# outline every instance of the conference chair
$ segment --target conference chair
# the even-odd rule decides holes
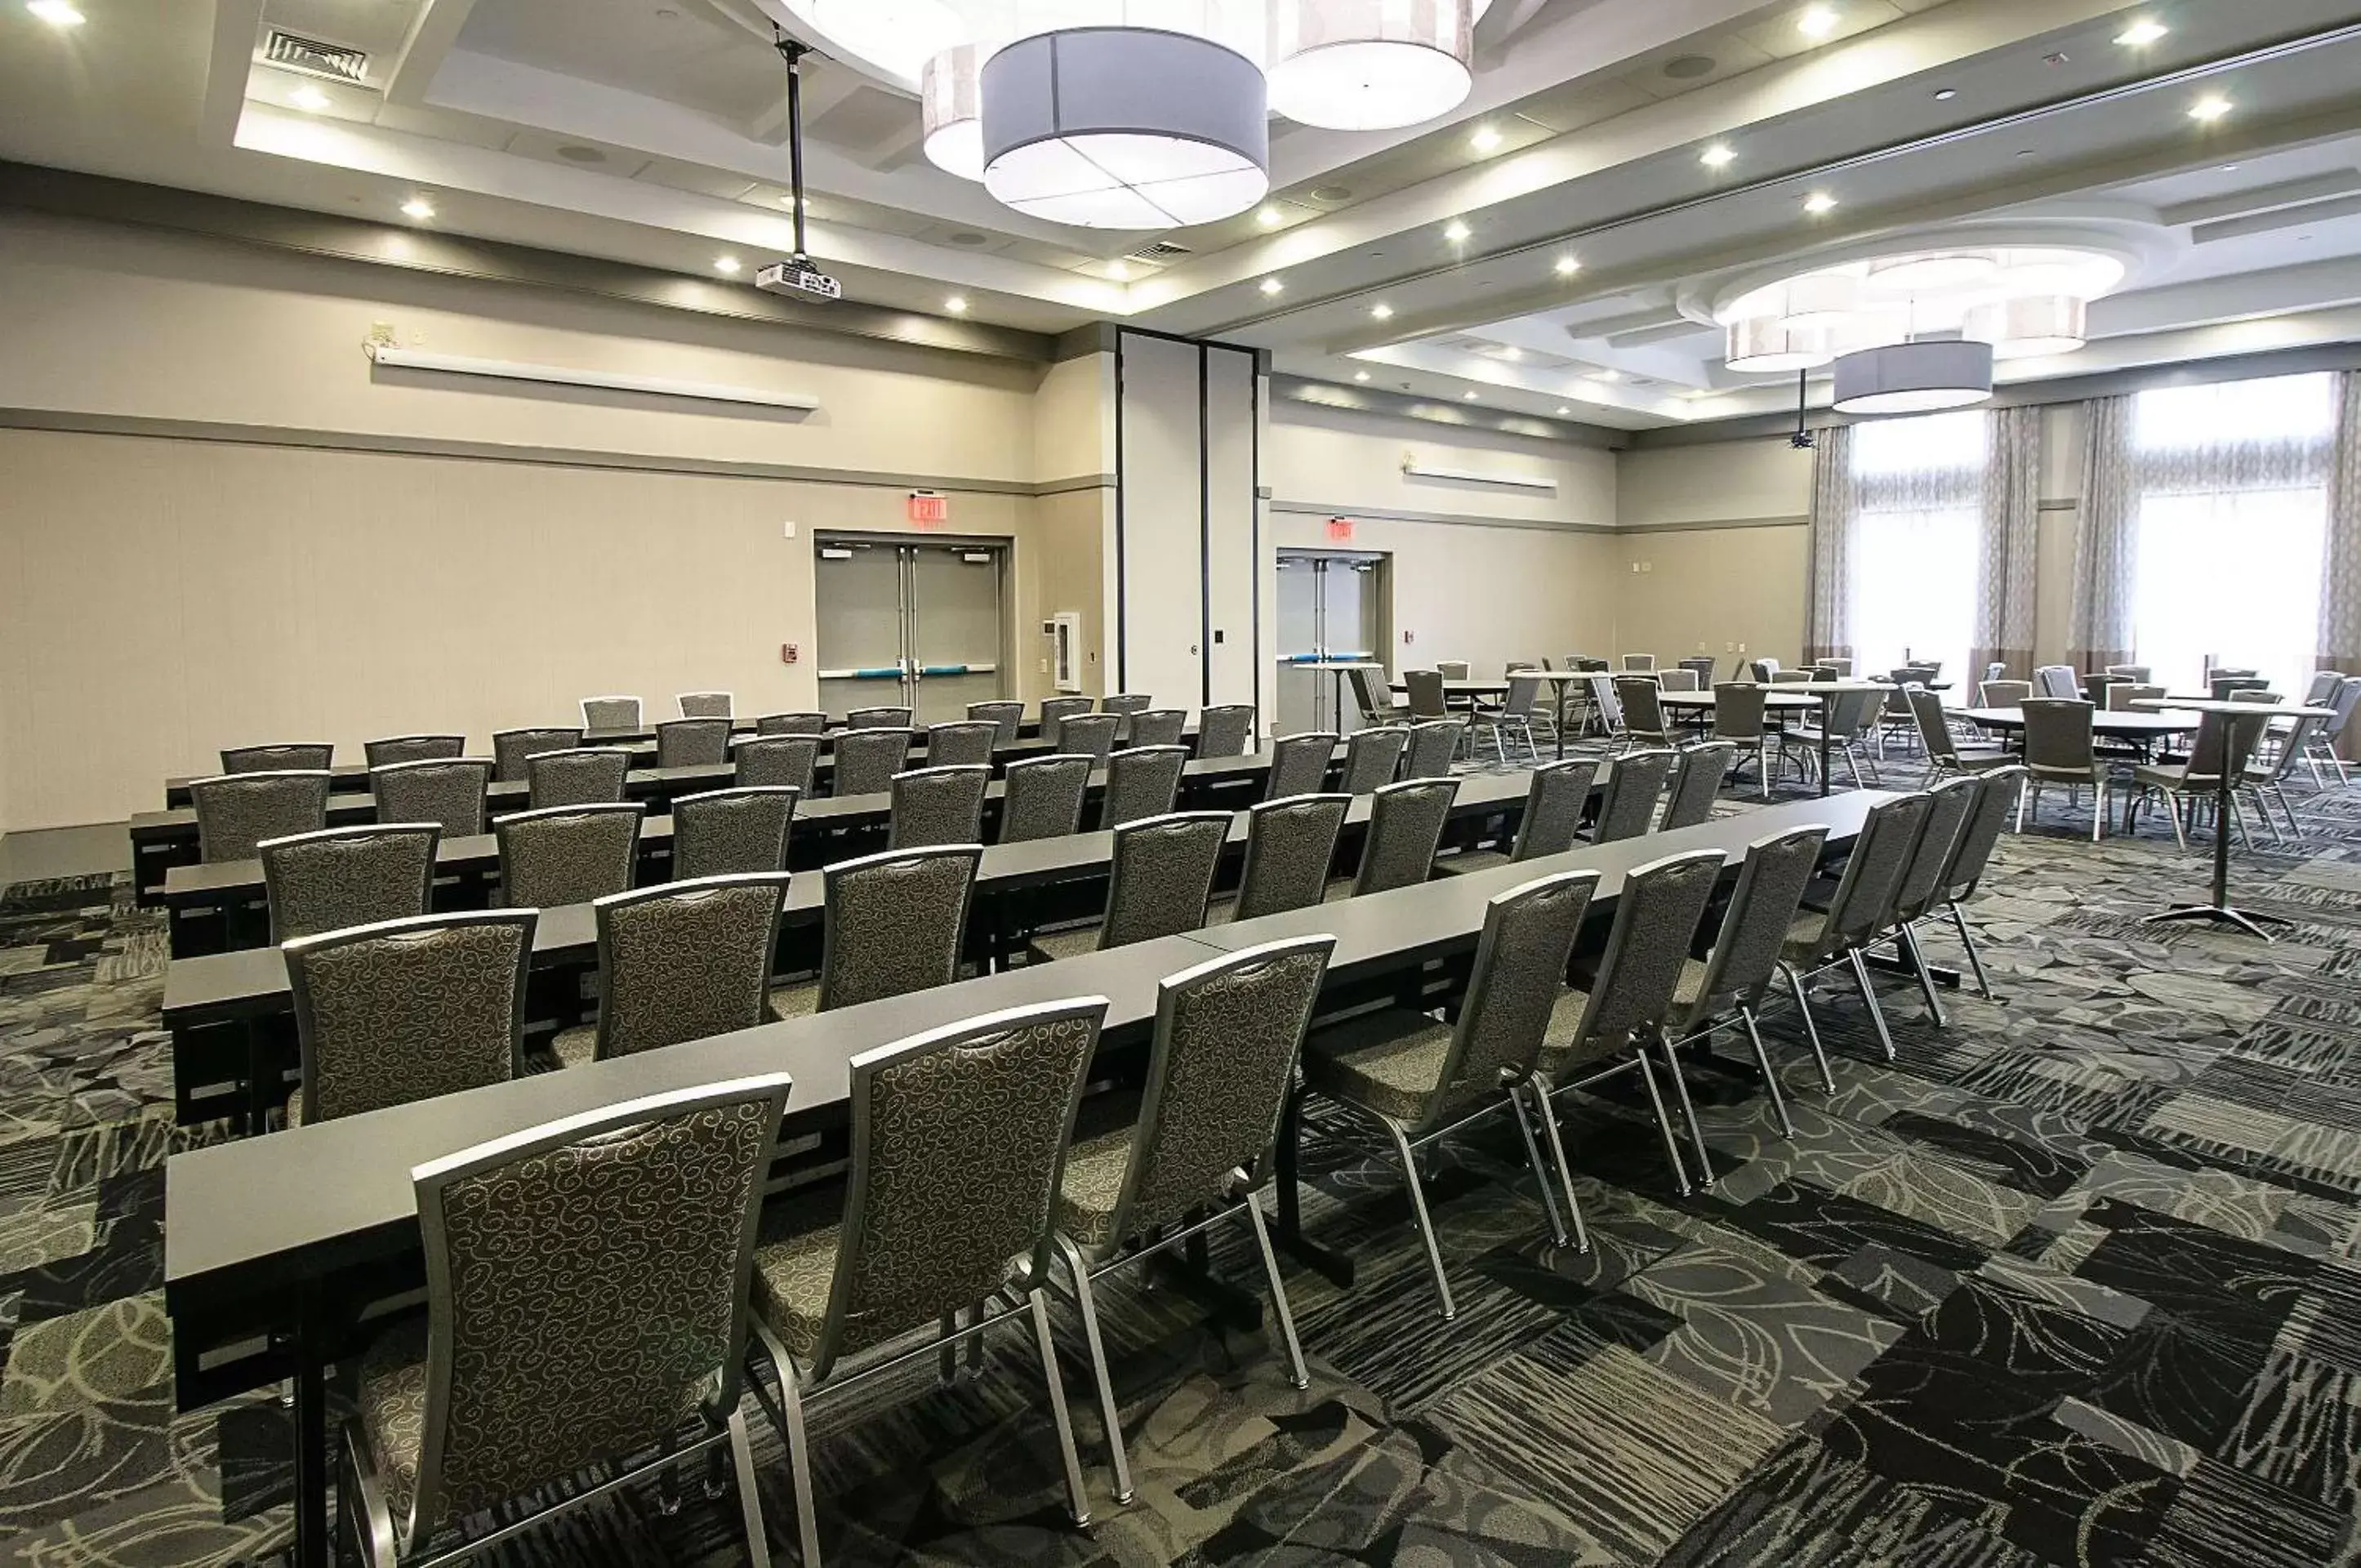
[[[2093,705],[2086,700],[2029,697],[2020,707],[2024,720],[2024,749],[2022,759],[2028,771],[2036,810],[2044,784],[2066,784],[2071,791],[2088,785],[2093,792],[2092,841],[2100,839],[2106,825],[2114,789],[2114,775],[2106,762],[2095,754],[2093,740]]]
[[[1409,744],[1410,732],[1402,726],[1388,725],[1359,729],[1349,738],[1340,790],[1348,795],[1366,795],[1394,780]]]
[[[668,1091],[528,1129],[419,1166],[412,1174],[425,1260],[428,1313],[396,1322],[357,1357],[355,1412],[344,1433],[337,1488],[368,1568],[449,1560],[649,1475],[727,1447],[732,1459],[746,1562],[771,1564],[745,1420],[741,1412],[752,1243],[790,1081],[785,1073]],[[547,1505],[522,1515],[514,1505],[529,1497]]]
[[[1017,740],[1024,709],[1022,701],[993,700],[967,704],[966,718],[971,721],[989,723],[994,727],[994,748],[1009,746]]]
[[[368,740],[364,743],[365,762],[370,769],[422,761],[441,761],[459,758],[465,752],[465,737],[458,735],[414,735]]]
[[[1661,831],[1699,826],[1711,819],[1723,782],[1736,762],[1736,749],[1724,741],[1692,744],[1679,749],[1668,802],[1659,828]]]
[[[584,731],[578,729],[546,727],[494,731],[492,737],[497,783],[525,783],[530,757],[582,746]]]
[[[1347,671],[1347,677],[1353,690],[1362,724],[1366,727],[1400,725],[1405,717],[1404,710],[1398,707],[1382,677],[1384,672],[1364,665],[1355,665]]]
[[[1795,734],[1799,756],[1817,759],[1825,727],[1831,764],[1842,759],[1856,788],[1865,787],[1862,770],[1866,763],[1871,780],[1879,782],[1875,762],[1865,756],[1864,744],[1877,723],[1890,691],[1851,690],[1823,698],[1826,718],[1807,719]],[[1934,696],[1922,686],[1902,689],[1903,699],[1908,703],[1914,695]]]
[[[822,959],[817,979],[772,988],[771,1007],[782,1018],[823,1012],[944,985],[957,980],[967,915],[982,849],[973,843],[895,850],[836,863],[824,871]]]
[[[1044,699],[1040,705],[1039,732],[1046,737],[1054,737],[1059,720],[1070,717],[1089,714],[1094,707],[1093,699],[1085,696],[1061,696]]]
[[[1214,878],[1233,823],[1230,812],[1176,813],[1128,824],[1114,830],[1109,893],[1102,918],[1094,923],[1035,935],[1027,944],[1027,961],[1049,961],[1197,930],[1204,927]]]
[[[1330,887],[1327,897],[1356,896],[1422,884],[1432,878],[1441,837],[1455,799],[1458,779],[1408,780],[1382,786],[1372,795],[1370,813],[1356,875],[1348,882],[1338,882]]]
[[[332,768],[334,745],[323,743],[290,743],[286,744],[266,744],[224,749],[219,752],[223,775],[269,772],[326,771]]]
[[[852,709],[847,715],[847,729],[856,730],[884,729],[896,729],[908,731],[913,720],[913,710],[908,707],[880,706]]]
[[[1626,653],[1620,657],[1620,667],[1623,672],[1648,673],[1656,670],[1655,655],[1645,653]]]
[[[796,789],[800,799],[814,799],[816,771],[823,741],[818,735],[782,735],[741,738],[733,749],[733,782],[739,788],[781,786]]]
[[[1542,681],[1531,675],[1511,675],[1507,683],[1507,694],[1500,707],[1474,706],[1469,713],[1471,755],[1476,736],[1488,733],[1493,740],[1497,757],[1503,764],[1507,763],[1507,738],[1512,731],[1521,740],[1530,759],[1537,763],[1541,758],[1534,740],[1533,726]]]
[[[2340,683],[2334,696],[2324,705],[2332,708],[2335,716],[2312,735],[2308,760],[2314,773],[2316,786],[2325,787],[2319,765],[2325,762],[2335,773],[2341,786],[2347,782],[2348,769],[2340,753],[2340,744],[2356,708],[2361,707],[2361,676],[2348,676]]]
[[[1561,1150],[1557,1161],[1565,1208],[1563,1213],[1534,1135],[1536,1120],[1556,1138],[1546,1107],[1546,1087],[1533,1076],[1552,1010],[1598,877],[1596,872],[1566,872],[1525,883],[1490,899],[1456,1023],[1446,1024],[1423,1012],[1399,1005],[1363,1012],[1310,1033],[1302,1045],[1302,1080],[1287,1113],[1300,1120],[1302,1096],[1315,1092],[1384,1132],[1399,1161],[1444,1321],[1455,1319],[1456,1308],[1426,1203],[1417,1149],[1506,1104],[1515,1113],[1555,1239],[1590,1250]],[[1290,1183],[1282,1182],[1278,1194],[1283,1218],[1292,1219],[1296,1197]]]
[[[1655,678],[1660,693],[1695,693],[1704,689],[1704,683],[1709,676],[1691,668],[1680,667],[1659,672]]]
[[[1437,661],[1436,672],[1444,682],[1465,681],[1470,680],[1472,666],[1468,661]]]
[[[617,730],[636,730],[642,727],[642,702],[637,696],[609,696],[580,698],[584,730],[588,731]]]
[[[1693,656],[1679,660],[1677,668],[1693,674],[1693,684],[1684,688],[1666,688],[1676,689],[1702,690],[1709,688],[1715,681],[1717,663],[1710,656]]]
[[[682,693],[675,696],[681,719],[730,718],[733,711],[733,695],[725,691]]]
[[[1465,720],[1453,718],[1419,721],[1409,726],[1410,741],[1401,769],[1404,779],[1449,776],[1465,729]]]
[[[1212,911],[1213,923],[1244,920],[1321,905],[1324,897],[1338,836],[1351,803],[1351,796],[1333,794],[1307,794],[1262,802],[1247,809],[1248,831],[1242,874],[1235,901]]]
[[[440,829],[431,823],[397,823],[328,828],[259,841],[257,848],[264,877],[269,920],[269,940],[273,945],[329,930],[419,916],[427,912]]]
[[[1218,705],[1201,710],[1196,756],[1202,761],[1247,755],[1254,748],[1255,708],[1246,705]]]
[[[827,716],[821,712],[795,711],[762,716],[756,719],[756,735],[761,736],[823,736],[829,728]]]
[[[548,1047],[560,1065],[570,1068],[755,1026],[765,1021],[768,981],[788,875],[777,871],[694,878],[603,897],[593,902],[598,946],[597,1022],[559,1031]]]
[[[1628,752],[1616,758],[1609,771],[1592,832],[1592,842],[1601,844],[1642,836],[1651,830],[1655,806],[1679,753],[1666,748]]]
[[[546,908],[590,901],[631,888],[643,812],[638,804],[598,803],[528,810],[494,818],[504,906]]]
[[[1066,1279],[1049,1278],[1076,1307],[1097,1388],[1116,1502],[1128,1503],[1135,1494],[1122,1431],[1122,1415],[1102,1336],[1092,1282],[1119,1267],[1137,1264],[1228,1220],[1243,1218],[1255,1242],[1284,1347],[1290,1387],[1303,1390],[1309,1380],[1284,1284],[1256,1194],[1270,1181],[1274,1141],[1334,938],[1317,935],[1224,954],[1160,981],[1154,1034],[1136,1120],[1074,1141],[1067,1153],[1056,1209],[1056,1251],[1066,1266]]]
[[[1558,989],[1547,1022],[1546,1039],[1531,1075],[1542,1089],[1543,1113],[1554,1122],[1554,1098],[1637,1069],[1650,1099],[1678,1193],[1690,1197],[1692,1187],[1648,1052],[1655,1048],[1670,1073],[1684,1117],[1696,1134],[1694,1113],[1668,1031],[1680,979],[1727,859],[1719,850],[1701,850],[1667,857],[1633,869],[1623,879],[1605,948],[1588,987]],[[1699,1136],[1697,1147],[1702,1166],[1698,1184],[1710,1190],[1716,1180]]]
[[[678,883],[728,875],[776,873],[784,871],[790,828],[801,792],[790,785],[737,786],[677,797],[673,803],[672,881]]]
[[[2108,711],[2140,711],[2138,704],[2160,700],[2168,696],[2167,688],[2160,685],[2123,682],[2109,682],[2104,689]]]
[[[1108,761],[1098,826],[1103,831],[1173,812],[1189,754],[1185,746],[1175,745],[1137,746],[1114,752]]]
[[[1775,745],[1784,762],[1784,731],[1766,731],[1766,685],[1754,683],[1722,683],[1714,686],[1715,701],[1711,739],[1731,746],[1741,761],[1751,757],[1757,767],[1761,796],[1769,799],[1772,771],[1771,748]]]
[[[656,766],[664,768],[718,766],[728,762],[731,726],[728,717],[697,717],[664,721],[656,725]]]
[[[896,773],[890,779],[889,850],[948,845],[977,845],[982,841],[982,817],[992,773],[986,765],[919,768]]]
[[[1806,685],[1813,683],[1814,673],[1808,669],[1784,668],[1770,672],[1767,684],[1773,685]]]
[[[1615,676],[1601,673],[1592,673],[1583,683],[1587,689],[1589,710],[1585,719],[1586,727],[1595,724],[1602,737],[1613,740],[1623,734],[1626,718],[1615,687]]]
[[[1878,940],[1931,806],[1931,796],[1918,792],[1883,802],[1871,809],[1825,912],[1804,908],[1782,943],[1780,963],[1816,1058],[1828,1059],[1809,1004],[1809,982],[1828,969],[1850,965],[1889,1063],[1896,1054],[1867,970],[1866,950]],[[1834,1093],[1834,1081],[1823,1067],[1824,1084]]]
[[[290,939],[282,948],[299,1046],[302,1081],[286,1107],[289,1126],[312,1124],[521,1077],[525,987],[539,911],[522,908],[435,914],[373,923]]]
[[[886,792],[894,775],[905,770],[911,743],[910,730],[904,727],[849,729],[835,738],[833,795],[838,798]]]
[[[2219,711],[2200,714],[2200,725],[2187,762],[2180,763],[2157,762],[2139,765],[2133,770],[2130,782],[2136,792],[2133,810],[2147,798],[2164,797],[2179,847],[2185,852],[2189,849],[2186,828],[2192,825],[2197,808],[2215,801],[2231,733],[2228,717]],[[2030,791],[2037,803],[2043,776],[2027,754]],[[2237,825],[2243,832],[2244,821],[2234,792],[2231,806]],[[2234,771],[2243,770],[2246,753],[2225,764]],[[2019,826],[2021,829],[2024,802],[2019,798]]]
[[[1576,758],[1550,762],[1533,770],[1517,830],[1509,853],[1485,850],[1463,851],[1444,859],[1440,869],[1456,874],[1470,874],[1573,850],[1600,763],[1596,760]]]
[[[2128,663],[2117,664],[2111,663],[2105,666],[2105,674],[2140,684],[2148,684],[2154,681],[2153,669],[2151,665]]]
[[[1979,693],[1981,706],[1989,708],[2007,708],[2020,707],[2025,700],[2033,695],[2035,688],[2032,682],[2007,680],[1986,680],[1980,685]]]
[[[1958,743],[1944,715],[1938,696],[1921,687],[1908,689],[1905,695],[1919,731],[1927,762],[1925,783],[1930,784],[1946,776],[1980,773],[2011,766],[2016,762],[2015,754],[1997,745],[1962,747]]]
[[[1090,758],[1051,755],[1031,758],[1010,764],[1005,773],[999,832],[1000,843],[1015,843],[1078,833],[1092,765]]]
[[[1951,865],[1981,795],[1981,782],[1970,776],[1949,780],[1927,791],[1930,803],[1916,845],[1898,880],[1883,935],[1894,942],[1898,955],[1911,968],[1924,995],[1931,1019],[1939,1027],[1947,1024],[1932,974],[1916,940],[1914,926],[1933,912],[1944,896],[1944,876]]]
[[[2020,766],[1991,771],[1979,776],[1981,792],[1949,868],[1943,876],[1942,912],[1949,915],[1983,998],[1993,1000],[1993,992],[1962,911],[1962,905],[1978,891],[2002,832],[2013,813],[2027,775]]]
[[[1088,756],[1096,767],[1104,767],[1113,751],[1123,719],[1121,715],[1103,713],[1066,714],[1046,728],[1057,754]]]
[[[528,805],[535,808],[622,801],[633,753],[621,748],[584,748],[544,753],[527,760]]]
[[[1184,745],[1187,715],[1185,710],[1175,708],[1151,708],[1130,714],[1127,744],[1134,748]]]
[[[261,841],[324,830],[333,775],[324,769],[255,772],[192,780],[188,787],[197,823],[201,861],[208,864],[255,859]]]
[[[997,740],[997,726],[988,721],[954,721],[929,725],[927,731],[927,766],[991,766]]]
[[[2036,669],[2034,685],[2040,695],[2048,697],[2069,700],[2079,700],[2082,696],[2080,681],[2070,665],[2048,665]]]
[[[1780,661],[1773,657],[1763,657],[1746,662],[1745,665],[1754,684],[1769,685],[1782,666]]]
[[[1118,742],[1129,743],[1128,721],[1131,717],[1148,708],[1154,700],[1150,696],[1140,694],[1113,694],[1101,697],[1099,711],[1115,715],[1124,721],[1117,729]]]
[[[803,1568],[822,1563],[805,1407],[817,1394],[888,1373],[918,1357],[942,1354],[1029,1314],[1063,1465],[1073,1523],[1090,1519],[1044,1292],[1053,1257],[1052,1223],[1075,1112],[1108,1003],[1092,997],[1022,1007],[947,1026],[854,1057],[850,1063],[851,1166],[840,1223],[795,1233],[766,1225],[752,1263],[755,1364],[766,1364],[775,1392],[758,1373],[749,1382],[786,1448]],[[942,1334],[890,1354],[868,1354],[925,1328]]]
[[[1407,695],[1407,718],[1414,724],[1442,720],[1451,716],[1444,696],[1444,676],[1437,670],[1411,670],[1404,672],[1403,678]]]
[[[2275,842],[2284,841],[2268,808],[2276,803],[2288,824],[2290,833],[2300,839],[2303,832],[2284,785],[2304,755],[2312,736],[2325,721],[2310,716],[2299,716],[2286,733],[2276,737],[2276,749],[2267,755],[2257,748],[2238,781],[2242,791],[2252,797],[2265,825],[2270,828]]]
[[[1615,677],[1612,684],[1617,705],[1621,716],[1625,750],[1645,746],[1661,748],[1674,744],[1660,700],[1662,689],[1655,677],[1649,675],[1623,675]]]
[[[1833,656],[1814,661],[1815,671],[1825,669],[1832,672],[1839,679],[1850,678],[1855,664],[1850,657]]]
[[[430,822],[436,825],[445,839],[482,835],[487,830],[487,799],[496,765],[489,759],[455,758],[390,763],[370,768],[370,790],[378,822]]]
[[[1340,737],[1334,731],[1310,731],[1281,738],[1274,742],[1265,799],[1269,800],[1318,793],[1325,787],[1330,763]]]

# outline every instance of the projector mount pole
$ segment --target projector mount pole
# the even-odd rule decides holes
[[[1812,449],[1815,445],[1815,438],[1806,424],[1808,371],[1799,368],[1797,383],[1796,427],[1791,437],[1791,447],[1800,450]]]
[[[774,47],[787,67],[786,107],[795,242],[794,259],[800,264],[808,261],[806,245],[806,204],[803,166],[800,85],[800,61],[811,51],[810,47],[789,38],[774,24]]]

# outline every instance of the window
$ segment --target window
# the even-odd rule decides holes
[[[1982,488],[1986,459],[1986,419],[1981,411],[1867,422],[1854,428],[1852,469],[1858,510],[1851,539],[1850,627],[1859,674],[1883,673],[1912,661],[1939,661],[1945,674],[1969,690],[1976,673],[1969,670],[1981,556]]]
[[[2336,409],[2333,377],[2324,374],[2158,389],[2139,394],[2134,407],[2131,460],[2138,501],[2134,599],[2135,646],[2158,680],[2174,690],[2201,690],[2207,663],[2255,668],[2279,691],[2301,697],[2315,661]]]

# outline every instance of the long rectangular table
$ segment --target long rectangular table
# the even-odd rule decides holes
[[[1334,932],[1341,938],[1331,988],[1375,972],[1421,968],[1431,957],[1475,945],[1486,899],[1541,874],[1587,868],[1601,873],[1590,920],[1609,918],[1628,872],[1661,856],[1710,847],[1739,860],[1754,839],[1809,823],[1828,826],[1832,851],[1849,846],[1883,792],[1857,791],[1831,800],[1795,803],[1387,894],[1001,972],[934,990],[174,1156],[167,1162],[165,1299],[172,1321],[176,1398],[188,1410],[291,1376],[296,1384],[296,1561],[307,1567],[327,1561],[326,1368],[356,1349],[357,1309],[414,1284],[423,1268],[411,1170],[423,1162],[559,1119],[660,1092],[758,1073],[793,1075],[774,1186],[793,1183],[797,1171],[835,1171],[844,1158],[851,1058],[915,1034],[997,1010],[1086,994],[1109,1001],[1094,1079],[1138,1066],[1161,979],[1223,951],[1298,932]],[[1296,1168],[1291,1128],[1278,1154],[1283,1173]],[[1281,1179],[1282,1201],[1292,1219],[1292,1182]]]
[[[1833,706],[1837,696],[1869,692],[1887,694],[1896,689],[1888,682],[1850,679],[1772,685],[1764,688],[1765,713],[1781,713],[1805,707],[1817,707],[1820,724],[1817,740],[1818,794],[1823,799],[1831,795],[1830,770]],[[1664,707],[1710,712],[1719,705],[1714,691],[1660,694],[1659,701]]]

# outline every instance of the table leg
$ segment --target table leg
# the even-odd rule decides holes
[[[295,1345],[295,1433],[294,1563],[297,1568],[326,1568],[332,1554],[328,1507],[326,1405],[327,1369],[324,1313],[317,1285],[306,1283],[298,1292]]]
[[[1310,1242],[1301,1230],[1300,1212],[1299,1167],[1301,1135],[1301,1090],[1290,1093],[1285,1103],[1275,1150],[1274,1184],[1277,1193],[1277,1220],[1271,1230],[1275,1245],[1341,1288],[1351,1288],[1356,1273],[1352,1259]]]
[[[1830,729],[1833,714],[1833,694],[1820,694],[1817,698],[1820,720],[1820,733],[1818,742],[1819,795],[1824,798],[1830,795]]]
[[[2230,926],[2269,942],[2276,939],[2263,927],[2266,923],[2290,927],[2293,922],[2284,917],[2240,910],[2229,905],[2228,889],[2229,851],[2234,806],[2235,774],[2225,764],[2217,782],[2215,832],[2210,904],[2180,905],[2164,913],[2147,917],[2148,923],[2198,920]],[[2224,736],[2224,757],[2237,755],[2234,734]]]
[[[1555,759],[1563,762],[1565,754],[1565,732],[1567,718],[1566,698],[1567,695],[1567,684],[1564,682],[1553,683],[1555,688]]]

